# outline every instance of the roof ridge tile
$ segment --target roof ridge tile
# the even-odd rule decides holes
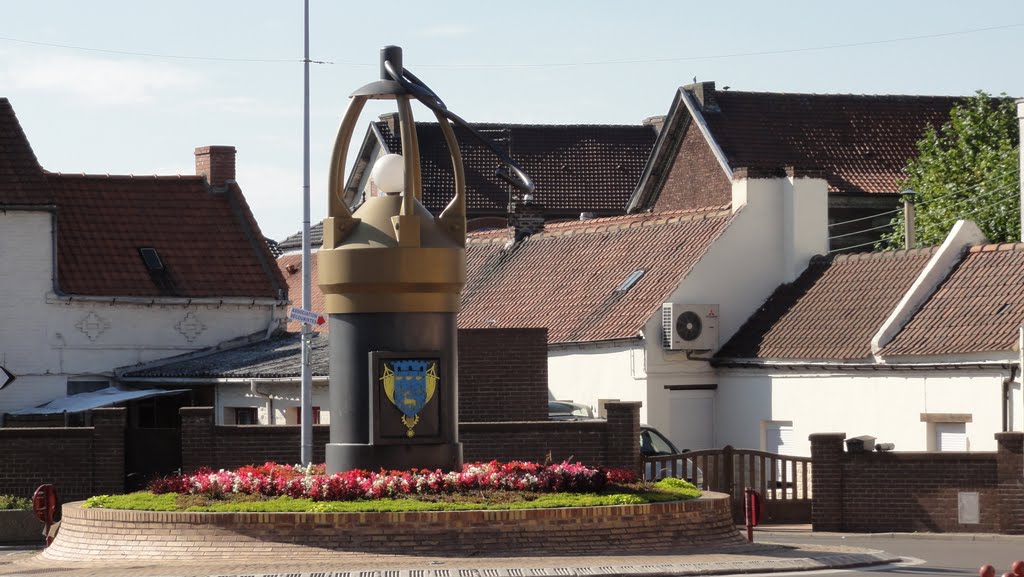
[[[971,246],[969,250],[969,253],[1002,251],[1013,251],[1024,250],[1024,242],[1003,242],[1001,243],[990,243]]]
[[[172,175],[161,175],[155,174],[151,175],[117,174],[72,173],[44,171],[47,177],[69,178],[77,178],[95,180],[128,180],[132,181],[145,180],[161,180],[168,181],[191,180],[202,181],[204,177],[197,175],[182,174]]]
[[[831,259],[836,262],[866,260],[896,258],[910,258],[925,255],[929,256],[933,254],[938,250],[939,246],[930,246],[926,247],[918,247],[910,249],[881,250],[875,251],[847,253],[830,255],[826,257]]]

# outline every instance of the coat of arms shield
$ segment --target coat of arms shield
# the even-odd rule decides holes
[[[436,360],[412,359],[410,360],[390,360],[384,362],[381,379],[386,394],[391,403],[402,413],[401,421],[407,427],[406,436],[414,437],[414,427],[420,421],[419,413],[432,398],[436,390],[438,378]]]

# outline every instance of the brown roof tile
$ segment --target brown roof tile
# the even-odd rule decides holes
[[[916,313],[903,329],[882,351],[883,356],[912,355],[942,355],[983,352],[1003,352],[1016,350],[1018,345],[1018,328],[1024,324],[1024,284],[1020,280],[1024,274],[1024,243],[1007,243],[972,247],[931,297]]]
[[[240,189],[234,184],[219,192],[210,192],[201,176],[154,177],[71,175],[46,172],[41,168],[7,98],[0,97],[0,205],[56,205],[58,287],[63,293],[76,295],[277,298],[286,287]],[[138,249],[155,248],[166,267],[166,273],[150,274]]]
[[[780,286],[766,302],[715,356],[724,359],[750,358],[804,360],[842,360],[863,359],[871,357],[870,341],[919,274],[936,249],[926,249],[865,253],[813,258],[804,273],[793,283]]]
[[[715,91],[712,95],[719,109],[705,109],[702,113],[715,139],[725,154],[732,168],[780,169],[791,166],[803,171],[820,171],[828,183],[830,192],[857,193],[896,193],[907,161],[917,155],[916,143],[929,125],[938,127],[949,118],[949,112],[960,97],[896,95],[803,94]]]
[[[653,147],[656,136],[653,127],[642,125],[518,125],[481,123],[471,125],[493,140],[529,173],[536,185],[535,200],[546,207],[548,213],[577,214],[583,211],[604,211],[622,214]],[[483,214],[505,214],[509,200],[509,185],[493,174],[501,164],[497,157],[462,128],[454,127],[466,169],[467,191],[467,209],[471,217]],[[417,123],[424,193],[423,204],[435,215],[447,205],[453,190],[452,168],[449,153],[437,123]],[[377,125],[384,137],[389,152],[401,153],[400,135],[391,131],[387,122],[379,121]]]
[[[713,210],[655,213],[551,224],[543,233],[530,236],[517,245],[507,247],[508,231],[495,231],[473,234],[467,245],[467,284],[463,292],[459,327],[470,328],[493,326],[510,327],[548,327],[551,343],[596,341],[635,338],[651,315],[670,294],[731,220],[730,211],[719,208]],[[643,277],[628,291],[618,292],[617,288],[633,271],[646,270]]]
[[[222,192],[210,192],[202,178],[197,176],[149,177],[48,174],[47,179],[57,203],[57,245],[59,286],[64,293],[109,296],[157,296],[278,298],[278,289],[286,288],[237,184]],[[166,267],[167,279],[156,279],[147,269],[138,251],[143,247],[155,248]]]
[[[549,342],[601,341],[636,337],[642,326],[730,221],[731,214],[726,206],[711,209],[635,215],[550,224],[544,233],[533,235],[512,248],[506,248],[511,237],[510,228],[472,233],[467,244],[467,283],[462,294],[462,311],[457,319],[460,328],[489,327],[492,320],[501,327],[549,327]],[[289,254],[278,258],[278,264],[287,281],[292,306],[301,306],[301,254]],[[325,299],[317,283],[317,257],[313,253],[311,261],[313,311],[324,313]],[[631,272],[642,269],[647,273],[628,291],[619,294],[615,290]],[[290,320],[287,331],[301,331],[301,324]],[[312,330],[327,333],[328,323]]]
[[[53,198],[47,187],[44,174],[22,129],[9,100],[5,98],[0,98],[0,205],[53,205]]]

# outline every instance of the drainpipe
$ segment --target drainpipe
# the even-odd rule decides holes
[[[1010,421],[1010,410],[1012,399],[1010,387],[1014,381],[1018,367],[1016,366],[1011,366],[1009,376],[1002,381],[1002,393],[1003,397],[1002,410],[1002,431],[1007,432],[1011,431],[1013,427]]]
[[[250,381],[250,390],[252,394],[258,397],[266,399],[267,403],[268,425],[275,425],[275,416],[273,406],[273,400],[270,395],[257,390],[257,380],[254,379]]]
[[[1022,379],[1022,399],[1024,399],[1024,326],[1019,328],[1019,335],[1018,348],[1019,354],[1018,365]],[[1022,403],[1022,414],[1024,414],[1024,403]]]

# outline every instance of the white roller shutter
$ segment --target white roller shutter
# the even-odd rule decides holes
[[[934,424],[935,436],[935,446],[937,451],[944,452],[968,452],[968,447],[965,423],[947,423],[939,422]]]

